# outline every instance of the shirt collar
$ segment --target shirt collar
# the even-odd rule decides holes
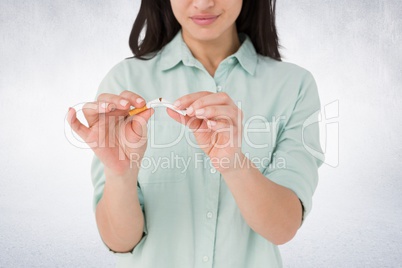
[[[242,42],[240,47],[238,50],[233,56],[237,58],[241,65],[249,74],[254,75],[256,69],[258,57],[256,51],[252,42],[248,35],[244,33],[239,33],[239,37],[241,42]]]
[[[196,60],[187,46],[182,37],[181,29],[170,42],[162,48],[160,56],[160,66],[164,71],[175,67],[178,63],[182,62],[186,65],[194,66],[196,64]],[[247,35],[243,33],[239,33],[241,45],[237,52],[227,58],[236,58],[239,62],[243,69],[252,75],[255,73],[257,62],[257,54],[253,45],[250,39]]]

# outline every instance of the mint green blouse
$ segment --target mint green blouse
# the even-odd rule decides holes
[[[257,54],[248,36],[240,33],[241,46],[237,52],[223,60],[212,77],[198,60],[194,58],[179,32],[172,41],[147,62],[133,58],[126,59],[114,66],[101,83],[98,92],[119,94],[126,89],[135,92],[148,101],[161,97],[173,101],[186,94],[199,91],[226,92],[243,111],[244,119],[242,150],[269,180],[293,190],[302,202],[304,208],[303,221],[312,208],[312,197],[318,182],[317,170],[323,161],[314,156],[314,152],[321,152],[317,119],[320,103],[315,81],[310,72],[294,64],[277,61]],[[237,268],[282,267],[282,261],[278,247],[255,232],[245,222],[233,197],[220,173],[213,168],[208,158],[198,146],[188,128],[170,118],[163,107],[156,109],[148,124],[148,146],[139,172],[137,190],[145,218],[144,236],[131,253],[115,253],[118,257],[118,267],[153,268],[157,267],[172,268],[210,267],[219,268]],[[105,180],[102,163],[95,157],[92,164],[92,179],[94,187],[94,209],[102,196]]]

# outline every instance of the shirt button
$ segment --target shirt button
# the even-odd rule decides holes
[[[206,215],[208,219],[211,219],[213,215],[213,213],[209,211]]]
[[[235,61],[236,60],[232,58],[231,57],[228,61],[229,64],[233,64]]]
[[[204,256],[203,259],[204,262],[206,262],[210,259],[209,258],[208,256]]]
[[[212,167],[210,170],[211,173],[214,174],[216,173],[216,169]]]
[[[222,89],[222,86],[217,86],[216,89],[219,93]]]

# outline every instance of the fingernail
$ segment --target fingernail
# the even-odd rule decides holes
[[[101,106],[102,108],[106,109],[108,107],[108,103],[102,103]]]
[[[201,109],[197,109],[195,112],[196,115],[202,115],[203,114],[205,110],[203,108]]]
[[[216,121],[209,120],[208,119],[207,124],[211,126],[215,126],[216,125]]]
[[[178,108],[181,104],[182,103],[178,100],[176,100],[173,104],[174,106]]]
[[[193,110],[193,107],[191,106],[186,109],[187,114],[192,114]]]
[[[136,101],[136,103],[140,103],[144,100],[141,98],[137,98]]]
[[[128,101],[126,100],[120,100],[120,104],[123,106],[126,106],[128,103]]]

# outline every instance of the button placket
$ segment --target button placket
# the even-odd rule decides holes
[[[215,87],[216,92],[221,92],[223,88],[222,85],[226,80],[227,74],[227,68],[226,64],[223,64],[219,65],[214,77],[214,81],[216,86]]]
[[[204,240],[201,253],[201,257],[202,261],[200,260],[203,264],[202,267],[211,267],[213,264],[213,257],[215,249],[216,229],[218,208],[219,202],[219,197],[221,181],[215,178],[220,178],[219,173],[213,168],[216,174],[211,174],[211,176],[208,180],[207,187],[206,209],[204,213],[205,225],[205,231]]]

